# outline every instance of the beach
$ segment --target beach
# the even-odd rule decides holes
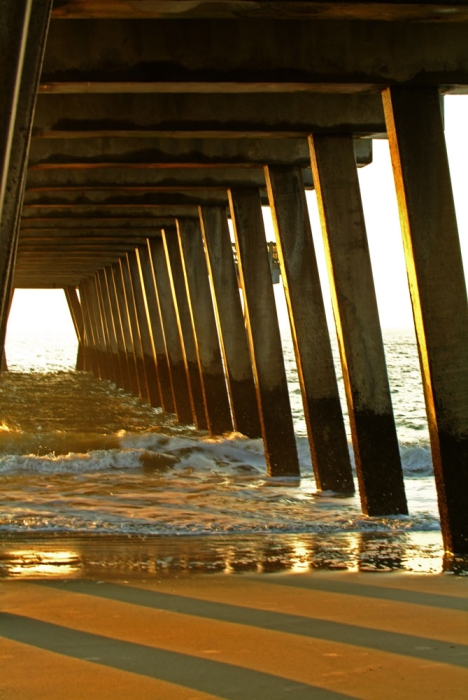
[[[91,581],[70,580],[3,581],[0,586],[3,615],[0,647],[4,671],[0,684],[0,695],[4,700],[58,698],[99,700],[137,698],[257,700],[293,697],[323,700],[393,698],[465,698],[468,685],[468,579],[451,575],[423,576],[403,574],[379,574],[316,572],[312,574],[191,574]]]

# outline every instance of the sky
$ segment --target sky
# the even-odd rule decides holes
[[[383,328],[412,328],[413,324],[404,261],[395,191],[387,140],[374,141],[373,164],[359,170],[360,183],[381,324]],[[468,267],[468,96],[449,96],[444,99],[446,137],[462,251],[466,271]],[[9,336],[27,329],[29,333],[56,333],[60,328],[66,336],[74,333],[63,291],[59,290],[16,290],[9,322]],[[308,192],[308,200],[314,241],[328,314],[331,322],[331,306],[329,302],[329,291],[315,193]],[[274,235],[268,209],[264,210],[267,238],[273,241]],[[280,292],[277,296],[282,325],[287,322],[284,302]]]

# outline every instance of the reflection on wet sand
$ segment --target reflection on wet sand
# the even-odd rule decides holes
[[[142,577],[157,578],[183,574],[206,573],[238,574],[243,573],[304,573],[316,570],[367,572],[387,572],[438,573],[445,571],[462,574],[468,572],[468,561],[444,555],[440,538],[437,533],[407,533],[395,535],[390,538],[384,534],[357,533],[323,537],[316,535],[260,535],[192,537],[149,537],[135,538],[108,536],[34,537],[18,536],[5,538],[0,545],[0,577],[17,579],[58,578],[100,579]]]

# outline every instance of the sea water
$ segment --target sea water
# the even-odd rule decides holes
[[[21,333],[9,339],[8,351],[10,372],[3,374],[0,386],[0,478],[2,482],[0,532],[7,543],[13,538],[55,538],[55,542],[78,537],[87,542],[122,542],[122,537],[147,543],[159,541],[157,559],[162,567],[181,558],[189,538],[196,538],[197,547],[185,561],[208,560],[213,568],[267,566],[270,561],[301,570],[313,566],[405,569],[421,571],[440,571],[443,555],[436,496],[415,338],[411,330],[396,330],[383,333],[410,515],[372,518],[362,515],[358,495],[345,498],[317,491],[314,480],[292,343],[287,331],[283,331],[283,345],[301,472],[301,479],[268,478],[261,441],[233,433],[214,438],[189,426],[178,426],[174,417],[152,408],[109,382],[95,380],[90,374],[74,372],[76,341],[60,336],[42,346],[40,340]],[[334,342],[336,368],[348,433],[350,454],[353,459],[339,360]],[[132,566],[154,566],[154,555],[132,552]],[[4,556],[3,568],[10,573],[18,567],[11,549]],[[70,555],[63,560],[63,547],[57,563],[69,565]],[[20,568],[24,572],[25,556],[22,548]],[[37,566],[37,550],[32,563]]]

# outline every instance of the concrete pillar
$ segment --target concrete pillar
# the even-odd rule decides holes
[[[104,272],[112,319],[117,345],[117,349],[119,360],[120,374],[122,381],[122,385],[125,390],[129,392],[133,392],[133,387],[130,369],[130,361],[127,355],[126,347],[117,297],[113,272],[111,266],[104,268]]]
[[[162,405],[159,378],[153,341],[146,311],[144,293],[140,276],[136,251],[127,253],[127,261],[133,293],[136,314],[138,323],[143,354],[143,359],[149,395],[149,400],[152,407],[159,407]]]
[[[333,306],[350,419],[356,467],[363,511],[372,516],[407,513],[407,508],[401,463],[391,400],[381,331],[377,306],[353,145],[351,136],[311,136],[309,139],[312,165],[330,279]]]
[[[233,425],[216,322],[199,219],[178,219],[177,224],[177,231],[192,324],[206,410],[208,427],[209,432],[214,435],[233,431]]]
[[[259,193],[257,189],[229,189],[229,201],[234,230],[241,282],[243,291],[247,328],[257,392],[257,397],[268,472],[272,476],[290,476],[299,475],[299,466],[279,329],[269,262]]]
[[[171,375],[165,337],[162,326],[161,315],[155,284],[149,250],[143,247],[135,249],[135,254],[142,288],[149,329],[154,349],[154,353],[159,381],[161,404],[164,411],[174,414],[175,408]]]
[[[180,424],[189,424],[193,422],[192,405],[183,350],[180,337],[177,318],[162,239],[148,240],[148,246],[159,303],[171,374],[176,415]]]
[[[199,208],[201,228],[205,247],[207,264],[211,281],[213,301],[227,375],[233,417],[234,429],[251,438],[261,437],[261,431],[256,392],[240,296],[226,212],[225,207],[203,206]]]
[[[348,493],[355,490],[335,371],[312,235],[301,169],[297,167],[276,167],[265,167],[269,201],[272,212],[283,283],[287,303],[301,391],[317,489]]]
[[[94,365],[93,372],[97,378],[104,379],[106,376],[106,371],[102,351],[96,316],[95,302],[92,293],[91,280],[87,279],[80,288],[81,296],[83,303],[83,309],[89,320],[89,327],[92,340],[94,360],[93,365]]]
[[[182,264],[181,253],[178,241],[176,229],[168,229],[162,231],[162,235],[167,265],[176,314],[181,344],[184,355],[185,364],[188,378],[190,395],[195,426],[200,430],[204,430],[208,428],[206,408],[193,328],[191,319],[189,303]]]
[[[95,320],[95,324],[97,332],[97,338],[100,351],[102,374],[102,378],[110,381],[114,381],[113,376],[113,369],[109,349],[109,344],[106,325],[104,319],[96,274],[90,280],[90,296]]]
[[[468,554],[468,312],[467,295],[438,92],[436,88],[392,89],[384,91],[383,100],[398,200],[409,284],[418,343],[443,537],[446,550],[462,554]]]
[[[119,264],[115,263],[111,267],[114,283],[119,316],[121,321],[122,331],[125,348],[125,353],[127,357],[130,377],[131,392],[141,397],[137,362],[131,329],[126,295],[124,285],[121,268]]]
[[[111,369],[111,373],[112,381],[119,386],[123,387],[123,384],[117,340],[115,332],[115,328],[111,311],[105,272],[102,268],[97,274],[96,277],[104,325],[106,330],[106,335],[108,347],[107,352]]]
[[[0,92],[2,96],[2,108],[0,112],[0,337],[0,351],[4,344],[9,306],[11,301],[16,253],[30,140],[35,106],[49,24],[52,0],[4,0],[1,9],[0,36]]]
[[[79,286],[79,290],[83,319],[85,344],[84,365],[84,369],[90,372],[96,376],[98,376],[98,369],[93,332],[87,301],[85,288],[85,284],[83,281]]]
[[[76,366],[76,370],[80,371],[84,369],[84,355],[85,351],[84,340],[84,330],[82,310],[80,300],[79,300],[76,288],[72,286],[66,286],[64,290],[78,342],[78,349]]]
[[[150,397],[147,380],[146,373],[140,327],[138,321],[136,310],[134,294],[127,257],[124,255],[119,261],[124,286],[127,305],[129,321],[131,332],[138,375],[138,379],[141,398],[150,403]]]

